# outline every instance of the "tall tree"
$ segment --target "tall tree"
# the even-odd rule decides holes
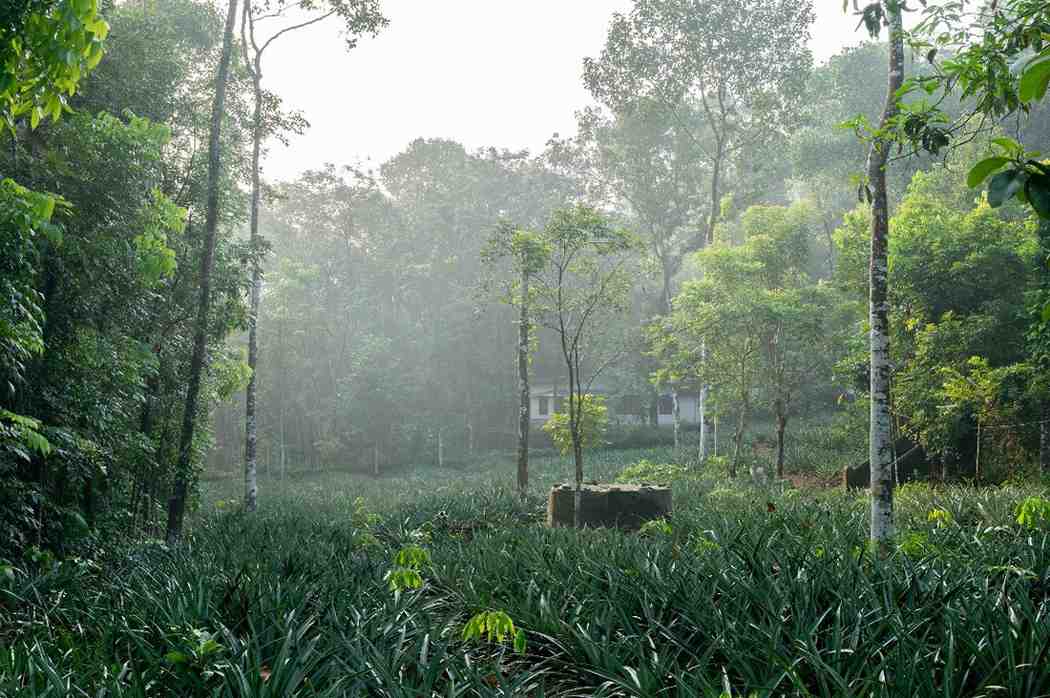
[[[890,392],[891,364],[889,334],[888,266],[889,206],[886,171],[892,140],[888,132],[900,111],[898,93],[904,83],[904,39],[902,13],[904,0],[881,0],[866,6],[861,15],[871,35],[878,36],[884,25],[889,31],[889,48],[888,89],[882,116],[870,144],[867,172],[867,193],[872,208],[869,280],[870,372],[870,424],[869,447],[871,503],[870,538],[884,552],[894,535],[893,497],[894,479],[894,460]]]
[[[604,335],[614,315],[628,307],[633,276],[627,265],[638,244],[630,233],[614,228],[596,210],[583,206],[555,211],[539,236],[541,243],[546,249],[546,265],[535,275],[538,321],[553,332],[558,342],[568,377],[568,416],[575,470],[575,526],[579,527],[583,474],[583,398],[594,379],[621,353],[617,343]]]
[[[836,351],[827,349],[845,323],[837,322],[835,297],[830,286],[814,281],[809,271],[816,216],[807,204],[788,206],[752,206],[740,216],[739,226],[743,239],[739,245],[719,243],[696,254],[696,261],[703,278],[686,282],[676,299],[674,313],[650,334],[653,350],[662,360],[663,368],[657,375],[660,379],[697,380],[711,385],[726,405],[736,409],[737,418],[730,475],[735,477],[743,438],[756,398],[765,398],[776,422],[776,472],[783,477],[785,434],[789,418],[798,411],[801,402],[829,389]],[[753,462],[752,477],[764,476]]]
[[[704,153],[708,172],[706,218],[695,229],[695,247],[712,242],[723,196],[728,192],[728,168],[733,159],[782,133],[787,133],[796,120],[812,56],[806,46],[813,14],[811,2],[794,0],[636,0],[630,13],[614,15],[600,59],[585,58],[584,79],[589,91],[616,113],[625,113],[641,97],[660,107],[683,136],[690,139]]]
[[[199,290],[193,350],[189,371],[187,391],[172,495],[169,500],[166,539],[170,545],[176,544],[181,535],[188,491],[188,484],[193,458],[193,444],[202,376],[208,363],[206,353],[209,315],[211,310],[211,280],[219,219],[219,193],[222,162],[221,137],[225,108],[226,94],[237,13],[238,0],[229,0],[225,23],[222,53],[217,72],[209,138],[207,206],[199,280]]]
[[[670,146],[660,158],[659,169],[670,169],[672,194],[665,211],[654,218],[646,229],[664,272],[663,313],[670,313],[670,280],[685,253],[713,243],[724,197],[734,189],[732,174],[738,186],[763,167],[754,154],[789,131],[798,118],[811,56],[806,44],[813,19],[812,4],[807,0],[636,0],[629,14],[615,14],[600,58],[585,58],[584,81],[591,93],[619,119],[626,116],[637,121],[640,114],[658,115]],[[692,173],[698,166],[707,172],[707,203],[698,207],[695,197],[701,186]],[[700,445],[705,448],[704,385],[700,389]],[[643,177],[641,181],[667,189],[667,177]],[[684,212],[690,221],[684,232],[678,222]],[[733,164],[742,164],[747,174],[731,172]],[[644,189],[631,205],[643,202]],[[672,385],[672,398],[677,406],[677,389]],[[633,161],[645,163],[645,158],[632,157]]]
[[[483,257],[488,264],[497,266],[501,262],[509,262],[509,268],[494,271],[498,281],[485,280],[485,286],[500,285],[500,296],[503,301],[518,306],[517,362],[519,395],[518,428],[517,481],[520,498],[525,499],[528,486],[529,435],[531,422],[531,398],[529,376],[529,369],[531,361],[531,341],[534,322],[530,310],[534,295],[530,289],[531,278],[547,265],[549,249],[539,235],[526,230],[516,229],[508,223],[501,223],[483,251]]]
[[[675,299],[673,313],[650,327],[649,337],[653,354],[659,358],[661,366],[655,377],[661,382],[696,380],[712,386],[725,403],[735,409],[736,418],[733,436],[733,449],[729,464],[729,476],[735,479],[741,458],[744,435],[752,415],[761,367],[762,343],[766,330],[763,295],[758,277],[762,266],[744,249],[715,244],[697,254],[704,271],[703,279],[686,281]]]
[[[241,34],[245,60],[253,85],[254,104],[252,134],[250,237],[253,253],[249,314],[248,363],[251,373],[246,393],[245,484],[245,509],[253,512],[257,504],[257,423],[256,410],[258,354],[257,328],[262,281],[262,242],[259,232],[259,213],[261,194],[260,180],[262,143],[267,134],[274,132],[273,126],[268,127],[264,120],[263,61],[265,51],[280,38],[338,15],[345,20],[347,48],[353,48],[361,34],[374,34],[388,22],[380,12],[378,0],[330,0],[317,11],[313,4],[283,0],[261,0],[253,7],[253,0],[244,0]],[[307,18],[271,31],[267,38],[256,38],[256,23],[263,20],[280,20],[292,9],[316,12]]]

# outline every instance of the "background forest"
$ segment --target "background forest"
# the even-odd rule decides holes
[[[857,44],[818,64],[808,48],[813,7],[797,0],[639,0],[611,21],[603,51],[583,62],[581,78],[592,100],[576,113],[577,129],[533,153],[420,137],[382,164],[331,163],[284,182],[267,177],[266,156],[309,128],[308,118],[266,88],[270,44],[320,21],[339,25],[348,51],[388,28],[380,0],[228,0],[21,0],[0,6],[0,646],[0,695],[662,695],[674,685],[686,695],[990,695],[999,684],[1014,695],[1046,695],[1050,461],[1050,112],[1050,16],[1042,2],[942,3],[911,20],[905,53],[896,0],[860,4]],[[571,479],[674,484],[676,513],[635,535],[612,531],[550,531],[539,525],[548,486]],[[892,456],[921,451],[920,477],[936,484],[903,487],[895,529],[868,539],[868,500],[837,489],[844,468],[878,458],[876,413],[885,402]],[[881,224],[889,225],[884,280],[872,260]],[[872,341],[885,330],[889,353],[880,365]],[[876,514],[882,467],[871,463]],[[885,290],[884,329],[874,307]]]
[[[333,164],[292,181],[252,185],[254,135],[267,151],[309,125],[259,82],[258,105],[248,47],[234,48],[222,130],[213,293],[206,329],[208,359],[189,460],[179,458],[206,213],[208,128],[224,20],[209,2],[175,1],[106,7],[106,51],[56,120],[13,119],[0,159],[13,187],[60,194],[48,224],[7,241],[4,459],[5,547],[62,548],[69,529],[159,527],[181,468],[193,490],[203,467],[236,471],[242,462],[251,269],[260,266],[257,395],[258,448],[264,472],[329,468],[382,472],[467,459],[515,444],[517,429],[516,312],[495,289],[509,272],[483,259],[500,225],[540,231],[558,208],[585,203],[637,239],[625,312],[600,319],[606,330],[589,340],[584,363],[611,407],[632,405],[633,418],[605,436],[626,447],[674,443],[681,457],[700,452],[783,472],[837,469],[862,460],[866,390],[867,207],[856,200],[869,146],[844,124],[877,123],[884,99],[885,43],[862,43],[815,67],[805,43],[810,12],[726,3],[723,17],[676,39],[695,42],[716,34],[736,52],[691,56],[706,67],[669,66],[636,25],[661,22],[647,6],[615,20],[604,52],[586,62],[582,76],[595,102],[578,113],[578,134],[552,137],[543,153],[475,150],[442,139],[418,139],[378,168]],[[944,476],[974,476],[980,422],[987,474],[998,479],[1040,461],[1042,321],[1038,311],[1047,245],[1030,210],[1018,203],[992,210],[964,176],[1001,135],[1015,137],[1033,151],[1050,148],[1045,105],[1028,117],[968,128],[963,144],[939,153],[892,158],[889,166],[893,235],[890,245],[895,426],[941,463]],[[656,428],[660,399],[671,388],[707,396],[704,447],[692,431]],[[568,379],[556,336],[539,324],[529,354],[532,380],[565,385]],[[383,27],[378,8],[364,3],[308,17],[346,22],[352,42]],[[694,86],[699,79],[718,84],[716,105]],[[248,237],[254,190],[259,192],[256,241]],[[955,118],[967,112],[951,97],[944,108]],[[710,426],[722,417],[722,448]],[[932,67],[919,60],[908,69],[921,75]]]

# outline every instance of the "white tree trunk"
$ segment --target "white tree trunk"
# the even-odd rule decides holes
[[[1040,473],[1043,475],[1050,475],[1050,403],[1045,402],[1041,410],[1040,437],[1040,450],[1039,455]]]
[[[707,384],[703,384],[700,389],[698,399],[698,413],[700,425],[699,429],[700,433],[700,439],[698,457],[701,464],[706,458],[706,403],[708,388]],[[701,343],[701,367],[706,363],[706,339]]]
[[[521,282],[518,353],[517,354],[519,379],[519,399],[517,482],[520,499],[525,500],[528,486],[529,435],[531,423],[531,398],[528,361],[530,330],[530,321],[528,313],[529,273],[523,270]]]
[[[260,173],[261,165],[261,144],[263,137],[262,113],[263,99],[261,84],[261,55],[257,51],[251,73],[253,82],[254,106],[252,129],[253,148],[251,164],[250,241],[253,251],[251,288],[248,321],[249,334],[248,349],[248,363],[251,373],[246,391],[245,485],[245,510],[253,513],[257,507],[258,484],[257,475],[257,400],[258,348],[257,332],[261,295],[262,277],[261,264],[258,257],[260,248],[259,217],[261,193]],[[251,0],[245,0],[243,20],[245,24],[253,21]]]
[[[673,438],[674,450],[676,457],[680,454],[680,406],[677,389],[672,387],[672,410]]]
[[[718,456],[718,416],[716,413],[713,418],[713,434],[712,455],[716,457]]]
[[[892,432],[890,404],[890,381],[888,271],[889,206],[885,172],[890,144],[876,137],[869,154],[868,177],[872,193],[872,216],[871,255],[869,272],[870,292],[870,434],[869,451],[871,482],[871,539],[884,554],[895,534],[893,504],[894,477]],[[900,6],[895,2],[885,2],[890,33],[890,54],[887,97],[880,128],[885,128],[898,111],[896,93],[902,85],[904,74],[903,32]]]

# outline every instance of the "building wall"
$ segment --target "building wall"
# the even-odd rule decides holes
[[[558,405],[563,403],[565,399],[563,391],[559,391],[557,397],[552,387],[548,386],[538,386],[531,392],[531,418],[534,423],[545,423],[551,415],[558,410]],[[681,394],[679,398],[680,421],[685,424],[697,424],[699,419],[698,402],[698,396],[694,394]],[[622,424],[641,424],[647,422],[647,415],[616,414],[614,405],[609,404],[610,418]],[[661,396],[661,408],[658,415],[658,425],[673,425],[673,416],[670,412],[671,397],[668,393]],[[545,405],[546,411],[542,409]]]
[[[696,424],[699,420],[699,406],[698,396],[689,394],[684,394],[678,396],[680,418],[680,422],[684,424]],[[658,416],[658,424],[670,426],[673,425],[673,414],[668,410],[660,409]],[[670,394],[662,396],[666,402],[670,402]]]

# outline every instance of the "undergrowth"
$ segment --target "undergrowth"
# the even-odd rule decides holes
[[[535,467],[537,486],[524,503],[518,501],[507,473],[479,470],[380,480],[328,477],[304,483],[264,481],[262,509],[248,517],[222,496],[206,500],[183,546],[174,551],[155,541],[122,546],[90,559],[53,560],[42,556],[0,568],[0,696],[737,696],[906,696],[1045,695],[1050,693],[1050,533],[1046,488],[1020,484],[994,488],[904,486],[897,499],[899,541],[887,559],[872,555],[866,540],[868,510],[864,498],[839,491],[752,488],[691,470],[685,479],[663,467],[675,489],[675,514],[635,535],[607,530],[549,530],[542,525],[545,486],[564,477],[562,462],[552,459]],[[594,458],[595,477],[611,479],[627,465],[620,454]],[[666,452],[632,453],[663,464]]]

